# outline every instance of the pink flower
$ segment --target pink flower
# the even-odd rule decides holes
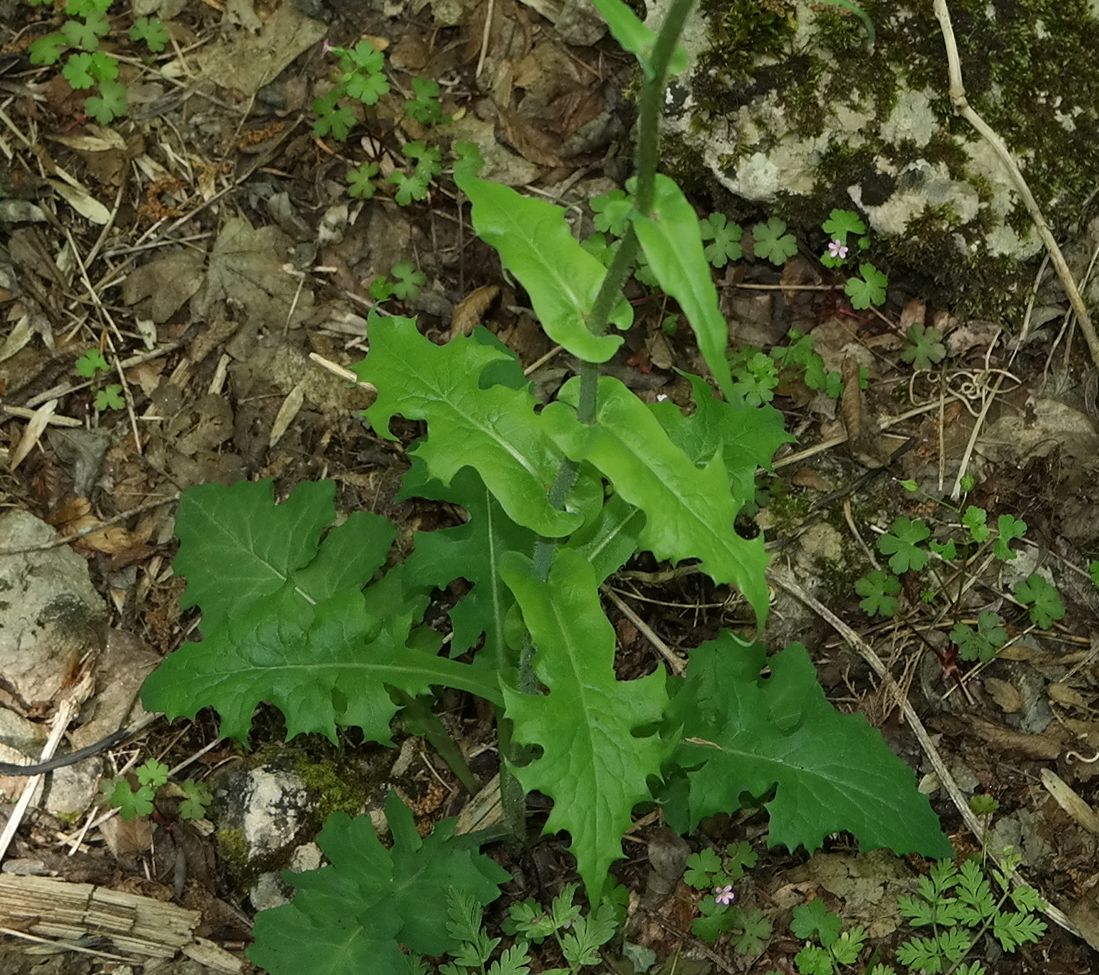
[[[714,889],[715,901],[720,905],[726,906],[732,904],[736,898],[736,894],[731,884],[726,886]]]
[[[332,50],[333,46],[327,37],[322,40],[322,54],[327,55]]]
[[[832,239],[828,246],[829,256],[833,258],[843,259],[847,256],[849,248],[838,239]]]

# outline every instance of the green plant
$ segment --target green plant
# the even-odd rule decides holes
[[[787,336],[788,344],[773,347],[767,354],[752,346],[742,346],[730,352],[729,361],[734,382],[734,389],[749,406],[770,403],[784,373],[786,379],[800,379],[808,389],[823,392],[831,398],[837,398],[842,391],[842,378],[839,373],[825,368],[823,360],[813,347],[812,337],[792,328]],[[865,378],[860,375],[860,383]]]
[[[797,906],[794,910],[790,925],[791,934],[807,943],[796,955],[794,961],[799,975],[833,975],[839,968],[854,965],[865,944],[866,936],[865,930],[859,925],[845,931],[839,917],[827,909],[821,900],[814,900],[807,904]]]
[[[772,933],[772,924],[763,911],[757,908],[733,904],[736,898],[733,887],[757,861],[757,855],[747,843],[739,841],[728,844],[722,856],[709,847],[688,856],[684,882],[696,889],[712,892],[712,896],[706,897],[699,904],[700,916],[692,922],[691,932],[707,943],[715,943],[723,934],[730,934],[730,944],[738,954],[757,955],[763,950]]]
[[[850,277],[847,281],[844,289],[851,301],[852,307],[856,309],[863,309],[884,303],[888,281],[886,276],[871,263],[860,263],[859,268],[859,275]]]
[[[84,111],[104,126],[127,113],[128,108],[126,87],[119,79],[119,62],[114,56],[99,50],[101,40],[111,32],[108,14],[113,0],[68,0],[64,9],[68,17],[58,31],[36,39],[30,46],[29,53],[32,65],[55,64],[70,50],[61,74],[75,91],[97,90],[85,100]],[[128,34],[134,41],[143,41],[152,52],[163,51],[168,39],[167,31],[160,19],[143,17],[136,19]]]
[[[798,329],[791,329],[787,334],[788,345],[774,347],[770,354],[781,369],[789,369],[800,375],[808,389],[815,391],[821,391],[831,398],[838,398],[842,390],[842,378],[838,372],[826,369],[824,362],[820,355],[814,350],[812,336],[803,334]],[[865,389],[866,379],[865,370],[860,370],[860,386]]]
[[[1008,635],[1003,625],[1003,619],[998,613],[986,611],[979,614],[976,629],[967,624],[959,622],[951,630],[950,639],[959,649],[959,654],[963,660],[987,662],[995,657],[998,651],[1007,643]]]
[[[415,161],[415,166],[411,174],[397,170],[390,174],[389,180],[396,186],[395,201],[401,206],[407,206],[414,200],[420,201],[427,198],[429,185],[441,171],[441,151],[436,147],[429,147],[421,141],[406,143],[403,150],[408,158]]]
[[[942,342],[942,333],[938,329],[920,324],[914,324],[909,327],[906,338],[906,345],[901,354],[902,361],[913,364],[916,369],[928,370],[946,358],[946,349]]]
[[[863,597],[859,605],[869,615],[878,615],[884,617],[891,617],[895,615],[899,606],[898,596],[901,590],[900,581],[894,576],[879,570],[872,570],[855,581],[856,594]]]
[[[986,968],[980,961],[957,968],[987,932],[996,938],[1004,952],[1011,954],[1021,945],[1039,941],[1047,927],[1035,914],[1043,904],[1033,887],[1013,882],[1013,875],[1019,864],[1018,856],[1008,856],[1002,869],[992,869],[992,876],[1001,893],[997,896],[977,859],[968,859],[959,867],[949,861],[941,861],[933,866],[928,876],[920,877],[917,896],[903,896],[897,900],[902,913],[913,927],[929,927],[931,935],[913,937],[899,946],[896,953],[897,959],[910,970],[928,972],[965,971],[974,975],[984,975]]]
[[[167,29],[161,20],[157,17],[143,16],[136,18],[129,32],[129,39],[140,42],[144,42],[149,51],[155,54],[164,51],[170,39]]]
[[[97,411],[125,409],[125,401],[121,384],[109,384],[97,391],[93,404]]]
[[[430,706],[433,686],[473,693],[495,708],[501,759],[501,798],[510,832],[525,833],[525,793],[539,791],[553,803],[543,829],[566,834],[589,905],[600,905],[635,806],[658,802],[682,832],[710,814],[766,800],[772,843],[814,849],[833,831],[849,830],[860,844],[941,856],[952,850],[912,774],[861,717],[840,714],[825,700],[806,649],[795,645],[769,658],[764,647],[725,632],[692,652],[685,679],[670,685],[662,667],[634,680],[616,676],[616,631],[601,605],[600,585],[639,550],[662,560],[694,559],[715,585],[735,587],[745,599],[746,626],[763,627],[769,606],[764,540],[737,532],[736,515],[754,496],[756,475],[787,437],[779,413],[738,396],[726,356],[728,327],[720,312],[697,216],[674,181],[656,172],[659,114],[667,68],[682,60],[675,43],[691,0],[674,0],[660,34],[654,36],[620,0],[594,0],[617,40],[642,62],[637,176],[626,185],[626,229],[607,267],[575,240],[562,209],[455,168],[455,182],[471,205],[471,224],[524,289],[543,331],[579,361],[579,374],[542,406],[514,355],[483,329],[435,346],[409,318],[370,313],[370,352],[356,372],[378,392],[365,417],[379,437],[394,441],[393,417],[424,423],[400,496],[444,500],[468,513],[462,525],[413,535],[392,555],[396,528],[381,516],[356,511],[337,525],[333,483],[303,483],[276,506],[272,483],[200,486],[184,493],[175,524],[181,542],[174,569],[188,580],[182,604],[202,608],[202,639],[170,655],[142,689],[146,707],[177,717],[214,707],[224,736],[246,740],[255,708],[263,701],[282,711],[288,736],[357,727],[365,740],[389,744],[391,722],[399,707]],[[423,906],[452,885],[485,904],[497,895],[470,873],[415,890],[416,910],[434,935],[430,942],[410,929],[392,889],[421,874],[360,850],[376,845],[369,822],[329,819],[326,849],[334,867],[296,879],[295,904],[256,921],[255,962],[290,965],[319,944],[345,952],[327,971],[397,971],[396,944],[427,955],[449,950],[444,921]],[[666,401],[650,405],[598,367],[617,353],[633,314],[621,291],[639,253],[692,332],[722,399],[701,377],[691,376],[693,412]],[[460,579],[466,584],[450,615],[449,657],[440,655],[444,635],[423,622],[433,592]],[[438,155],[410,146],[418,167],[438,166]]]
[[[75,361],[74,369],[78,376],[87,379],[93,379],[100,374],[110,372],[110,367],[103,354],[98,348],[90,348]]]
[[[755,406],[771,402],[774,395],[773,391],[779,384],[778,368],[773,358],[757,350],[748,347],[736,350],[730,358],[730,364],[735,380],[733,389],[747,405]]]
[[[797,252],[797,244],[793,235],[787,232],[787,226],[785,222],[776,217],[770,217],[767,222],[754,225],[752,229],[753,241],[753,251],[755,256],[767,259],[773,264],[780,266]]]
[[[98,412],[124,409],[126,404],[123,395],[123,387],[119,384],[110,384],[100,387],[100,379],[110,371],[110,366],[100,350],[93,347],[81,355],[74,364],[74,370],[80,378],[90,379],[95,393],[93,403],[94,409]]]
[[[964,961],[990,933],[1005,953],[1012,954],[1020,945],[1038,942],[1046,931],[1045,923],[1033,915],[1043,905],[1035,889],[1012,880],[1019,862],[1017,856],[1007,855],[1002,869],[993,869],[992,876],[1002,893],[997,897],[978,860],[970,858],[959,866],[944,860],[932,865],[929,875],[919,878],[917,894],[898,897],[899,910],[913,928],[931,927],[931,935],[907,938],[896,950],[896,960],[911,973],[965,975],[987,975],[986,965],[978,961]],[[834,975],[840,969],[856,965],[866,942],[865,931],[857,926],[845,931],[840,918],[817,900],[795,908],[789,930],[806,943],[793,960],[799,975]],[[895,966],[877,961],[866,971],[867,975],[898,975]]]
[[[1036,572],[1014,586],[1012,591],[1016,600],[1028,608],[1031,621],[1041,629],[1048,629],[1055,620],[1062,619],[1065,615],[1065,608],[1056,587]]]
[[[930,557],[928,552],[919,545],[930,537],[930,530],[926,523],[921,520],[913,520],[903,517],[894,519],[889,531],[879,536],[877,540],[877,547],[882,554],[890,556],[889,561],[890,568],[898,575],[911,570],[918,571],[926,565]]]
[[[413,299],[419,294],[426,280],[426,276],[409,261],[402,261],[393,265],[390,271],[393,280],[381,275],[372,282],[369,290],[372,297],[379,302],[394,297],[401,301]]]
[[[118,809],[122,819],[129,821],[141,816],[149,816],[153,811],[156,797],[169,783],[167,766],[151,758],[135,769],[138,785],[136,789],[123,777],[103,786],[103,794],[108,804]],[[212,799],[212,794],[205,784],[188,779],[178,785],[178,795],[183,796],[178,808],[180,818],[186,820],[203,818]]]
[[[586,914],[575,902],[576,884],[567,884],[558,895],[554,897],[548,911],[531,898],[511,905],[503,925],[504,932],[519,939],[513,949],[528,954],[530,944],[538,945],[552,936],[558,947],[567,967],[545,968],[540,970],[549,975],[572,975],[584,968],[596,966],[603,962],[599,949],[614,937],[620,922],[619,912],[610,899],[603,900],[596,910]],[[457,969],[449,970],[444,967],[443,975],[464,975]]]
[[[704,253],[709,263],[716,269],[724,268],[730,260],[738,260],[742,255],[741,239],[743,231],[738,224],[731,222],[722,214],[713,214],[700,222],[703,241],[712,241],[706,246]]]
[[[349,195],[358,199],[372,199],[377,189],[376,178],[379,173],[379,167],[377,163],[371,162],[364,162],[348,171],[347,178]]]
[[[440,97],[440,88],[437,82],[428,78],[414,77],[412,81],[413,97],[406,102],[405,111],[411,118],[424,125],[435,125],[446,121],[446,117],[443,112]]]
[[[354,973],[367,971],[381,975],[409,975],[416,970],[400,947],[405,946],[416,955],[439,955],[462,948],[451,935],[452,919],[447,910],[447,891],[461,891],[457,902],[481,908],[499,897],[499,885],[510,879],[507,873],[478,851],[476,843],[454,835],[456,820],[441,821],[425,840],[419,836],[412,814],[392,792],[384,806],[393,847],[383,847],[368,817],[351,818],[342,812],[333,813],[316,839],[331,865],[313,871],[283,876],[298,891],[291,904],[259,913],[255,925],[255,944],[248,953],[252,961],[274,975],[295,975],[302,972]]]

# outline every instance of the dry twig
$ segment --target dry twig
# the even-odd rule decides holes
[[[947,55],[949,78],[949,94],[956,113],[967,121],[989,144],[1004,166],[1024,203],[1053,263],[1059,279],[1077,316],[1094,364],[1099,369],[1099,339],[1083,300],[1061,251],[1042,213],[1019,168],[1003,140],[968,103],[964,88],[958,50],[946,0],[934,0],[934,9],[941,28]]]

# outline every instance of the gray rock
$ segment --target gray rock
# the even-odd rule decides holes
[[[0,673],[24,702],[56,703],[59,692],[79,660],[101,644],[105,615],[104,604],[92,585],[85,560],[65,546],[17,555],[0,556]],[[0,549],[28,547],[51,541],[57,536],[53,528],[27,512],[15,510],[0,515]]]
[[[904,265],[946,293],[976,308],[1021,301],[1032,275],[1018,266],[1042,249],[1023,204],[989,145],[954,113],[948,95],[944,42],[929,4],[863,1],[877,34],[872,49],[862,22],[841,6],[789,0],[762,3],[714,0],[693,13],[683,38],[692,65],[670,90],[667,106],[672,137],[662,157],[674,177],[702,168],[728,191],[804,228],[817,227],[834,206],[857,210],[882,242],[880,262]],[[1033,0],[1010,5],[992,4],[953,11],[968,101],[1004,137],[1056,234],[1074,226],[1092,189],[1099,166],[1099,76],[1090,65],[1099,46],[1099,9],[1083,0],[1051,10]],[[648,6],[651,27],[662,21],[669,0],[656,0]]]

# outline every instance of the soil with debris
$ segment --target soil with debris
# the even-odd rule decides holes
[[[1,743],[21,738],[39,747],[62,700],[82,715],[75,748],[122,727],[140,679],[195,629],[171,568],[178,494],[197,484],[273,477],[282,495],[307,478],[336,481],[339,511],[378,511],[408,530],[454,523],[446,507],[394,501],[406,464],[402,447],[379,439],[359,417],[372,395],[345,372],[365,355],[372,283],[408,260],[426,279],[420,293],[387,302],[440,342],[483,322],[519,356],[541,394],[549,396],[574,369],[535,325],[525,299],[474,234],[449,180],[438,179],[426,200],[398,207],[389,185],[369,200],[348,196],[348,170],[373,161],[383,178],[406,165],[405,143],[477,142],[493,177],[573,207],[620,184],[630,167],[632,62],[570,3],[329,4],[321,0],[161,0],[133,5],[166,21],[171,44],[153,56],[127,37],[131,13],[113,10],[104,46],[119,58],[130,109],[108,125],[96,123],[57,65],[32,65],[31,45],[65,19],[51,8],[0,0],[0,490],[5,513],[0,556],[15,578],[49,577],[53,589],[19,591],[26,605],[69,606],[52,632],[51,657],[0,676]],[[825,367],[852,379],[838,402],[785,372],[773,398],[797,439],[762,482],[756,524],[767,531],[775,566],[784,568],[877,650],[927,728],[962,793],[995,798],[992,835],[1023,850],[1026,879],[1066,917],[1038,945],[985,961],[993,972],[1085,973],[1099,966],[1095,809],[1099,796],[1099,651],[1090,628],[1099,600],[1089,563],[1098,558],[1096,380],[1081,342],[1052,318],[1011,327],[956,318],[896,281],[881,312],[853,311],[835,278],[806,251],[780,269],[747,260],[729,266],[719,289],[735,342],[770,350],[795,329],[811,336]],[[4,857],[4,877],[54,878],[185,909],[173,923],[190,924],[186,956],[166,947],[157,963],[93,937],[58,955],[36,940],[0,933],[0,974],[241,971],[259,892],[208,822],[182,822],[174,796],[137,824],[99,816],[98,778],[152,756],[211,783],[225,813],[258,767],[274,782],[310,784],[302,769],[333,768],[331,787],[348,776],[401,790],[424,825],[464,810],[470,799],[422,741],[403,731],[397,751],[308,740],[283,746],[277,712],[258,715],[251,756],[216,738],[214,717],[154,726],[83,779],[74,772],[35,797]],[[801,942],[786,933],[794,906],[821,897],[849,924],[863,923],[885,949],[899,941],[900,919],[882,911],[925,865],[860,854],[841,836],[815,856],[766,849],[766,815],[756,811],[706,824],[709,841],[748,840],[760,857],[738,894],[773,920],[775,937],[748,960],[722,942],[706,947],[689,932],[702,895],[681,883],[677,842],[651,813],[638,822],[614,875],[646,905],[630,918],[630,939],[679,971],[791,971]],[[897,617],[882,621],[860,609],[855,581],[885,560],[874,539],[899,515],[927,520],[940,541],[958,529],[960,515],[937,503],[967,474],[975,481],[964,503],[1027,522],[1014,576],[981,563],[949,615],[926,609],[916,576],[906,574]],[[896,703],[863,658],[826,621],[777,588],[770,642],[804,641],[833,703],[866,716],[934,791],[937,780]],[[613,592],[670,646],[688,648],[747,618],[735,595],[693,574],[664,579],[655,563],[637,560],[613,580]],[[702,372],[689,338],[661,327],[668,308],[631,284],[637,322],[608,370],[644,396],[688,403],[691,391],[676,369]],[[391,87],[343,143],[314,134],[313,102],[334,83],[328,45],[351,47],[364,38],[385,51]],[[498,855],[515,878],[508,896],[543,895],[574,879],[571,861],[553,837]],[[988,665],[959,661],[947,637],[955,623],[992,609],[1006,618],[1010,642]],[[442,712],[486,782],[494,772],[491,715],[449,696]],[[1068,612],[1039,631],[1011,595],[1014,581],[1050,569]],[[626,612],[608,602],[622,650],[621,673],[644,674],[654,666],[650,641]],[[403,111],[415,76],[436,80],[449,123],[428,129]],[[935,369],[916,373],[902,357],[911,325],[938,328],[948,355]],[[940,787],[932,800],[959,852],[976,849],[958,811]],[[21,784],[0,777],[6,821]],[[723,207],[716,197],[695,199],[701,213]],[[534,825],[546,811],[534,796]]]

